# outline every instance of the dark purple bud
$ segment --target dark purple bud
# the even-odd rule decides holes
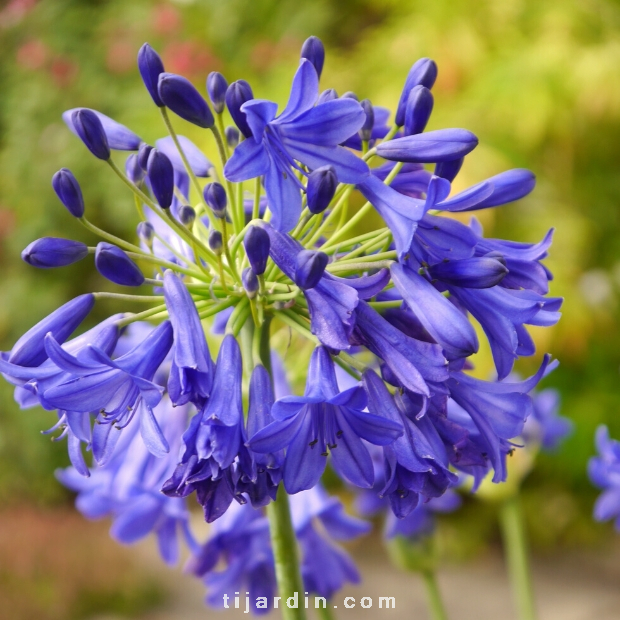
[[[243,242],[249,262],[255,274],[261,275],[265,272],[267,261],[269,257],[270,243],[270,238],[267,232],[262,228],[258,226],[251,226],[246,234]]]
[[[224,218],[226,213],[227,201],[226,191],[220,183],[214,182],[206,185],[203,191],[203,195],[206,203],[212,209],[215,216],[219,218]]]
[[[137,229],[137,235],[146,245],[150,247],[154,238],[155,234],[155,230],[152,224],[146,221],[143,221],[138,224]]]
[[[233,120],[241,132],[246,138],[253,135],[247,121],[245,113],[240,110],[241,106],[246,102],[254,98],[252,90],[249,84],[244,80],[239,80],[232,83],[228,88],[226,94],[226,105]]]
[[[231,148],[235,148],[239,144],[240,136],[239,130],[235,127],[231,126],[227,126],[225,130],[225,135],[227,144]]]
[[[138,162],[143,171],[147,173],[148,165],[148,159],[150,154],[154,147],[146,143],[142,143],[139,148],[137,156]]]
[[[216,255],[220,255],[222,253],[223,245],[223,240],[222,233],[216,230],[212,229],[209,234],[208,239],[208,243],[209,247]]]
[[[105,132],[102,124],[99,118],[92,110],[82,108],[73,112],[71,119],[73,125],[79,137],[95,157],[107,161],[110,157],[110,150]]]
[[[338,95],[336,90],[332,88],[333,89],[328,89],[322,92],[319,96],[317,101],[317,105],[323,103],[337,99]]]
[[[161,99],[168,108],[185,120],[206,129],[213,127],[214,123],[214,117],[207,103],[190,81],[183,77],[172,73],[163,73],[159,76],[158,91]]]
[[[343,98],[348,98],[353,99],[357,101],[359,101],[359,99],[357,95],[352,91],[347,91],[340,97]]]
[[[69,265],[79,261],[88,255],[88,247],[84,244],[80,242],[68,239],[49,237],[45,237],[34,241],[25,248],[21,254],[22,259],[27,263],[35,267],[42,268],[51,268]]]
[[[151,186],[152,192],[160,206],[165,209],[169,208],[172,202],[174,194],[174,170],[172,164],[167,156],[157,149],[153,148],[150,152],[147,163],[147,171]]]
[[[254,298],[259,288],[259,282],[256,274],[251,267],[243,269],[242,276],[242,280],[243,286],[247,294],[250,299]]]
[[[95,299],[92,294],[85,294],[77,297],[57,309],[22,335],[13,347],[7,361],[13,364],[23,366],[38,366],[48,358],[44,344],[44,338],[49,332],[59,344],[63,344],[90,312],[94,305]]]
[[[371,138],[375,120],[374,109],[370,100],[369,99],[365,99],[360,102],[366,116],[364,123],[359,131],[360,136],[363,141],[369,141]]]
[[[105,242],[100,242],[97,246],[95,254],[95,265],[100,274],[114,283],[126,286],[139,286],[144,283],[145,278],[136,264],[129,258],[125,252],[116,246]]]
[[[160,57],[148,43],[144,43],[138,53],[138,68],[144,83],[155,104],[161,108],[165,105],[160,97],[158,90],[158,82],[160,74],[164,72],[164,66]]]
[[[225,105],[226,92],[228,88],[228,84],[224,76],[218,72],[211,72],[208,76],[206,85],[208,93],[214,108],[218,114],[223,112]]]
[[[464,161],[464,157],[444,162],[438,162],[435,167],[434,175],[445,179],[452,182],[457,175],[461,168]]]
[[[424,86],[430,90],[434,84],[437,76],[437,66],[435,62],[428,58],[421,58],[412,66],[407,77],[399,102],[395,118],[396,125],[403,126],[405,122],[405,115],[408,98],[411,91],[415,86],[420,85]]]
[[[432,278],[450,284],[461,287],[479,289],[492,287],[499,283],[508,273],[504,260],[489,256],[484,257],[445,261],[429,267],[428,271]]]
[[[141,138],[128,128],[109,117],[96,110],[89,110],[96,115],[101,122],[107,141],[109,148],[113,150],[133,151],[137,150],[142,142]],[[74,112],[81,108],[74,108],[63,112],[62,117],[70,131],[75,135],[79,135],[73,123],[72,116]]]
[[[311,62],[315,69],[319,78],[321,77],[325,58],[325,50],[322,42],[317,36],[311,36],[303,43],[301,50],[301,58],[305,58]]]
[[[144,177],[144,171],[141,167],[139,163],[137,154],[133,153],[126,159],[125,168],[126,175],[129,180],[136,185],[138,185],[143,181]]]
[[[84,213],[84,204],[83,197],[80,186],[78,182],[71,171],[67,168],[63,168],[54,174],[52,181],[52,186],[58,197],[63,204],[72,215],[77,218],[81,218]]]
[[[316,169],[308,175],[307,189],[307,205],[309,210],[314,214],[322,213],[328,206],[334,196],[338,183],[337,176],[335,170],[332,166],[328,165]]]
[[[178,216],[179,220],[182,224],[188,228],[192,226],[196,218],[196,213],[193,207],[189,205],[184,205],[179,209]]]
[[[423,132],[427,124],[433,109],[434,99],[430,90],[421,84],[413,88],[410,93],[408,98],[405,112],[404,131],[405,136],[416,134]]]
[[[478,145],[478,139],[473,133],[464,129],[442,129],[404,137],[381,143],[376,147],[378,156],[394,161],[416,163],[433,163],[452,160],[460,158],[472,151]]]
[[[322,277],[329,260],[328,255],[319,251],[307,250],[303,250],[298,253],[296,258],[295,283],[301,288],[305,290],[314,288],[318,284]]]

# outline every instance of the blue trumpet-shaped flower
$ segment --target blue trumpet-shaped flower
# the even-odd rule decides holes
[[[302,168],[295,162],[300,162],[312,169],[327,165],[333,166],[340,181],[347,183],[356,183],[369,173],[364,162],[338,145],[358,130],[364,124],[365,114],[360,105],[352,99],[339,99],[315,105],[318,95],[318,78],[315,68],[308,60],[303,59],[295,76],[288,104],[282,113],[276,117],[277,104],[263,100],[251,100],[241,106],[253,135],[240,144],[226,164],[224,172],[227,179],[236,182],[265,175],[264,183],[270,208],[273,215],[272,223],[277,230],[287,232],[296,225],[301,211],[301,185],[294,173]]]
[[[270,453],[288,447],[284,464],[283,483],[290,494],[312,488],[318,481],[325,468],[329,449],[332,456],[332,465],[337,472],[352,484],[363,487],[372,486],[374,476],[370,456],[361,439],[380,445],[391,443],[403,432],[400,424],[364,412],[366,398],[360,386],[339,393],[331,356],[324,347],[317,347],[313,353],[308,370],[308,377],[304,396],[291,396],[283,398],[275,403],[272,412],[275,421],[250,438],[248,445],[252,451]]]
[[[156,535],[161,558],[168,564],[173,565],[179,561],[179,533],[184,537],[190,549],[196,550],[197,546],[189,527],[189,512],[183,499],[169,498],[159,492],[160,486],[174,468],[176,463],[175,455],[179,448],[188,413],[187,407],[173,408],[169,400],[164,399],[154,411],[155,418],[171,448],[170,453],[163,458],[158,458],[149,452],[142,439],[138,421],[134,419],[119,442],[114,457],[106,465],[93,468],[91,478],[83,478],[75,468],[58,471],[57,476],[64,485],[77,492],[76,507],[88,518],[95,519],[110,515],[114,519],[110,531],[112,537],[123,544],[132,544],[152,533]]]
[[[363,381],[365,390],[368,396],[368,404],[370,412],[403,425],[404,434],[392,444],[384,446],[385,464],[385,485],[380,495],[389,497],[392,510],[398,518],[404,518],[417,506],[420,498],[440,497],[452,485],[456,482],[456,477],[448,469],[449,464],[448,457],[440,438],[432,423],[420,408],[420,404],[405,394],[397,394],[393,400],[382,380],[371,370],[364,372]]]
[[[151,381],[172,346],[172,328],[168,320],[152,331],[144,340],[131,350],[114,360],[102,350],[92,345],[88,346],[80,357],[72,355],[60,347],[51,335],[45,337],[45,346],[49,357],[59,368],[67,373],[67,379],[44,390],[43,397],[48,404],[59,409],[70,411],[99,413],[93,437],[93,453],[98,463],[103,464],[110,458],[121,429],[125,427],[138,411],[142,437],[149,450],[156,455],[168,453],[168,445],[157,424],[152,409],[161,401],[163,388]]]
[[[164,295],[174,334],[173,357],[168,383],[168,389],[172,403],[176,406],[184,404],[190,401],[201,409],[211,392],[213,381],[214,367],[194,302],[183,281],[171,271],[167,270],[164,275]]]
[[[608,428],[604,426],[598,426],[595,439],[598,455],[591,458],[588,464],[588,473],[592,483],[604,491],[597,500],[594,509],[594,518],[598,521],[606,521],[614,518],[616,530],[620,531],[620,442],[610,438]]]

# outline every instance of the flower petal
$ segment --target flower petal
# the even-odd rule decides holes
[[[304,58],[302,58],[294,77],[288,102],[283,112],[275,121],[278,124],[289,122],[309,110],[313,107],[318,97],[319,79],[315,68],[312,63]]]
[[[264,175],[270,167],[270,161],[266,150],[262,142],[257,142],[252,139],[246,139],[238,145],[224,167],[224,176],[229,180],[233,182],[239,182],[258,177]]]

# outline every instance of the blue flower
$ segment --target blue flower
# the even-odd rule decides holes
[[[598,456],[591,458],[588,464],[588,473],[592,483],[604,491],[597,500],[594,509],[594,518],[598,521],[606,521],[614,518],[616,530],[620,531],[620,442],[610,438],[608,428],[602,425],[597,428],[595,440]]]
[[[365,346],[384,361],[398,381],[398,383],[411,391],[428,397],[430,393],[429,383],[444,382],[448,377],[448,363],[442,353],[441,346],[415,339],[405,334],[372,309],[367,303],[360,301],[356,311],[356,322],[354,335],[357,342]]]
[[[173,408],[169,400],[165,399],[153,410],[156,420],[171,447],[170,453],[163,458],[158,458],[149,451],[142,440],[138,420],[133,420],[120,440],[113,458],[104,466],[95,467],[90,478],[84,478],[76,468],[70,468],[57,472],[57,476],[64,485],[77,492],[76,506],[87,518],[99,518],[109,515],[114,519],[110,531],[112,537],[123,544],[133,544],[153,532],[156,536],[161,557],[168,565],[176,564],[179,557],[179,534],[183,535],[190,549],[198,549],[189,527],[189,512],[183,499],[169,498],[159,492],[161,484],[170,474],[176,464],[175,455],[180,447],[181,437],[187,421],[188,407]]]
[[[273,405],[272,412],[275,421],[251,437],[248,444],[252,451],[270,453],[287,447],[283,477],[285,487],[290,494],[311,488],[317,483],[325,468],[329,449],[332,456],[332,465],[339,474],[354,485],[365,487],[372,486],[374,475],[370,458],[362,439],[378,445],[389,444],[403,432],[400,424],[365,412],[366,400],[363,389],[359,386],[339,393],[331,356],[324,347],[317,347],[311,357],[304,396],[291,396],[282,398]]]
[[[385,475],[384,486],[379,495],[389,497],[392,512],[399,518],[404,518],[417,507],[420,497],[426,499],[443,495],[448,487],[455,484],[456,476],[449,471],[448,456],[437,432],[429,418],[424,415],[423,402],[419,399],[410,398],[407,394],[396,394],[393,399],[384,383],[372,370],[364,372],[363,382],[368,398],[369,411],[401,425],[405,433],[392,444],[383,447],[385,458]]]
[[[127,353],[114,360],[104,351],[93,345],[88,345],[81,356],[75,356],[62,349],[50,334],[44,339],[49,358],[68,375],[63,381],[45,389],[42,396],[49,405],[62,410],[80,412],[97,412],[98,416],[93,435],[93,453],[99,464],[104,464],[111,457],[121,429],[125,427],[138,411],[142,437],[149,450],[157,456],[167,453],[169,448],[151,410],[161,401],[163,388],[151,381],[172,346],[172,328],[167,320],[156,328],[139,344]]]
[[[187,571],[202,579],[208,590],[206,600],[209,605],[215,608],[222,608],[225,600],[224,595],[228,596],[229,606],[232,606],[232,593],[248,591],[253,612],[257,614],[267,613],[270,608],[277,588],[273,555],[270,538],[268,521],[261,512],[252,508],[249,504],[241,505],[235,503],[212,527],[212,536],[189,560],[186,567]]]
[[[571,420],[559,414],[560,402],[560,395],[557,390],[550,388],[532,394],[533,408],[532,415],[526,422],[523,434],[524,439],[527,443],[532,442],[539,443],[544,451],[554,451],[562,442],[574,432],[574,425]]]
[[[303,187],[296,177],[294,172],[302,170],[296,161],[314,169],[327,165],[333,166],[340,182],[356,183],[369,173],[365,162],[338,145],[358,130],[364,123],[365,115],[360,105],[352,99],[340,99],[315,105],[318,95],[318,77],[315,69],[310,61],[302,59],[294,80],[288,104],[282,113],[276,117],[277,104],[264,100],[251,100],[241,106],[253,135],[240,144],[226,164],[224,171],[226,178],[234,183],[265,175],[264,183],[270,208],[273,215],[272,223],[277,230],[287,232],[296,225],[301,211],[301,191]]]
[[[452,399],[466,412],[479,434],[478,443],[483,447],[483,456],[488,459],[494,470],[493,482],[500,482],[506,479],[505,457],[513,449],[509,441],[521,435],[526,420],[533,412],[532,398],[526,393],[533,389],[548,371],[554,368],[556,364],[550,364],[550,356],[546,355],[537,373],[528,379],[520,382],[489,382],[476,379],[461,372],[453,372],[447,384]]]
[[[224,338],[217,359],[211,395],[202,409],[192,420],[183,437],[184,451],[181,461],[161,489],[165,494],[172,497],[184,497],[196,491],[198,500],[203,508],[206,522],[211,522],[221,517],[228,508],[234,497],[235,487],[233,476],[235,470],[232,466],[240,451],[244,440],[243,415],[241,385],[242,377],[241,354],[238,343],[231,334]]]
[[[168,381],[168,390],[172,401],[175,406],[192,401],[199,409],[203,406],[211,392],[213,381],[214,367],[194,302],[183,281],[169,269],[164,274],[164,295],[174,335],[173,360]]]

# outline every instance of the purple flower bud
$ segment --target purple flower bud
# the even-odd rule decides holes
[[[142,143],[139,148],[137,156],[139,165],[144,172],[147,172],[148,164],[148,159],[150,154],[154,147],[146,143]]]
[[[312,289],[318,284],[322,277],[329,260],[328,255],[319,251],[307,250],[303,250],[298,253],[296,258],[295,279],[296,284],[301,288],[305,290]]]
[[[410,93],[407,101],[405,113],[404,132],[405,136],[416,134],[423,132],[427,124],[433,109],[434,99],[430,90],[421,84],[413,88]]]
[[[59,344],[63,343],[80,324],[93,308],[95,300],[93,294],[84,294],[73,299],[56,310],[34,326],[18,339],[11,351],[7,361],[16,365],[32,367],[39,365],[49,357],[45,351],[44,338],[46,334],[51,333],[53,337]]]
[[[213,127],[214,123],[214,117],[207,103],[190,81],[183,77],[172,73],[163,73],[159,76],[158,91],[161,99],[167,107],[180,117],[196,125],[206,129]]]
[[[325,58],[325,50],[322,42],[317,36],[311,36],[303,43],[301,50],[301,58],[305,58],[311,62],[315,69],[319,78],[321,77]]]
[[[338,183],[337,176],[335,170],[330,164],[316,169],[308,175],[307,192],[307,205],[309,210],[314,214],[322,213],[328,206],[334,196]]]
[[[363,99],[360,103],[365,113],[366,117],[364,123],[359,131],[360,136],[363,141],[369,141],[372,135],[372,131],[374,124],[375,117],[374,114],[374,109],[370,100],[368,99]]]
[[[126,175],[129,180],[136,185],[138,185],[143,181],[144,177],[144,170],[140,167],[137,154],[133,153],[127,159],[125,165],[125,169]]]
[[[242,276],[242,281],[244,288],[248,295],[250,299],[254,298],[259,288],[259,282],[256,274],[251,267],[243,269]]]
[[[218,114],[222,113],[225,107],[225,102],[226,92],[228,88],[228,84],[224,76],[218,72],[211,72],[208,76],[206,85],[208,93],[214,108]]]
[[[95,157],[107,161],[110,157],[110,150],[105,132],[102,124],[99,118],[92,110],[82,108],[73,112],[71,119],[73,125],[79,137]]]
[[[489,288],[501,282],[508,272],[503,257],[488,255],[484,257],[445,261],[429,267],[428,271],[432,278],[456,286],[468,288]]]
[[[44,237],[32,242],[22,251],[21,256],[25,262],[35,267],[42,268],[51,268],[69,265],[79,261],[88,255],[88,247],[84,244],[80,242],[68,239],[49,237]]]
[[[224,218],[226,213],[227,201],[226,191],[220,183],[214,182],[206,185],[203,191],[204,200],[213,211],[215,216],[219,218]]]
[[[225,130],[225,135],[227,144],[231,148],[235,148],[239,144],[240,134],[237,128],[232,126],[228,126]]]
[[[347,98],[354,99],[355,101],[359,101],[359,99],[357,95],[352,91],[347,91],[340,97],[344,99]]]
[[[463,157],[449,161],[439,162],[435,165],[434,175],[445,179],[452,182],[457,175],[461,168],[464,161],[464,157]]]
[[[394,161],[416,163],[433,163],[452,160],[460,158],[472,151],[479,144],[476,136],[468,130],[460,129],[442,129],[404,137],[381,143],[376,147],[378,156]]]
[[[317,105],[330,101],[337,99],[338,97],[337,91],[332,88],[324,91],[320,94],[317,101]]]
[[[137,235],[146,245],[150,247],[154,238],[155,230],[151,222],[143,221],[138,224],[137,229]]]
[[[399,102],[395,118],[395,123],[399,126],[403,126],[405,122],[405,114],[408,98],[411,91],[416,85],[422,85],[429,89],[434,85],[437,75],[437,66],[435,62],[428,58],[421,58],[412,66],[408,74]]]
[[[170,207],[174,194],[174,169],[168,157],[157,149],[152,149],[149,155],[147,163],[147,171],[151,186],[152,192],[160,206],[166,210]]]
[[[70,169],[63,168],[54,174],[52,181],[52,185],[55,192],[62,203],[73,216],[80,219],[84,213],[84,202],[80,186]]]
[[[247,121],[245,113],[240,110],[241,106],[246,102],[254,98],[252,90],[249,84],[244,80],[239,80],[234,82],[228,87],[225,98],[227,107],[236,125],[246,138],[253,135]]]
[[[179,220],[182,224],[188,228],[192,226],[196,218],[196,213],[193,207],[189,205],[184,205],[179,209],[178,216]]]
[[[108,145],[111,150],[136,151],[142,142],[141,138],[128,128],[109,117],[96,110],[89,110],[97,116],[100,121],[107,140]],[[87,109],[85,108],[74,108],[63,112],[62,116],[63,120],[71,132],[79,136],[72,119],[73,113],[80,109]]]
[[[105,242],[100,242],[97,246],[95,254],[95,265],[100,274],[109,280],[117,284],[127,286],[139,286],[144,283],[145,278],[136,264],[129,258],[125,252],[116,246]]]
[[[164,66],[162,60],[152,47],[146,42],[140,49],[138,53],[138,68],[144,83],[155,104],[161,108],[165,105],[158,92],[158,85],[159,75],[164,72]]]
[[[222,253],[223,245],[223,240],[222,233],[216,230],[212,229],[209,234],[208,239],[208,243],[209,247],[216,255],[220,255]]]
[[[261,275],[265,272],[267,261],[269,257],[270,243],[270,239],[268,233],[262,228],[258,226],[251,226],[246,234],[243,242],[249,262],[255,274]]]

